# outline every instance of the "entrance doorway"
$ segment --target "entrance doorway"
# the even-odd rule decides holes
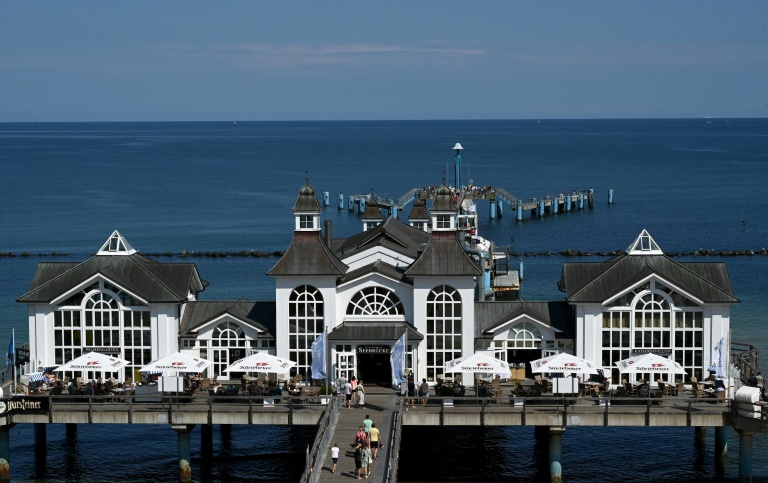
[[[510,366],[517,366],[520,364],[524,364],[525,368],[525,378],[532,378],[532,370],[529,362],[542,358],[542,353],[541,349],[507,349],[507,361]]]
[[[390,357],[389,353],[360,353],[357,355],[358,371],[358,378],[363,380],[365,385],[372,384],[382,385],[390,387],[392,379]]]

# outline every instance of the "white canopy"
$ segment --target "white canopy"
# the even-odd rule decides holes
[[[139,369],[140,372],[166,371],[187,372],[201,372],[213,363],[210,361],[179,352],[175,352],[152,362]]]
[[[510,371],[508,363],[485,354],[481,353],[476,353],[466,357],[461,357],[447,362],[444,368],[446,373],[465,372],[494,374],[498,373],[505,377],[509,377]]]
[[[274,356],[266,352],[257,352],[235,362],[223,371],[226,372],[247,372],[270,373],[287,373],[289,369],[297,365],[296,363],[290,360]]]
[[[565,353],[558,353],[558,354],[531,361],[532,372],[537,373],[551,372],[560,373],[577,373],[598,374],[597,370],[593,363],[584,359]]]
[[[129,364],[127,360],[96,352],[88,352],[56,368],[55,371],[85,371],[108,372],[115,372]]]
[[[615,363],[621,373],[655,373],[678,374],[686,374],[685,369],[678,363],[668,358],[651,353],[647,353],[620,360]]]

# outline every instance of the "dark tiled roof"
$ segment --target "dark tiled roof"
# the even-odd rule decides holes
[[[423,335],[418,332],[413,326],[405,322],[344,322],[332,330],[328,335],[328,340],[335,341],[341,341],[348,340],[355,341],[366,340],[394,342],[402,336],[407,326],[408,333],[407,340],[423,340]]]
[[[384,218],[382,215],[381,210],[375,198],[370,197],[366,206],[365,212],[363,214],[360,218],[367,220],[380,220]]]
[[[444,184],[437,188],[431,209],[432,213],[439,212],[458,212],[458,203],[453,202],[453,194],[450,189]]]
[[[314,212],[318,213],[322,211],[316,196],[315,190],[309,184],[308,179],[304,185],[300,190],[299,196],[292,211],[295,213],[298,212]]]
[[[735,303],[740,302],[733,294],[726,264],[718,262],[692,263],[678,263],[664,255],[628,255],[624,254],[602,263],[564,263],[559,284],[569,302],[603,302],[627,290],[648,276],[654,274],[663,279],[707,303]]]
[[[189,335],[208,322],[226,314],[261,331],[267,332],[268,335],[274,337],[276,322],[276,302],[253,302],[242,299],[237,301],[194,301],[187,303],[184,314],[182,318],[180,332],[181,336]]]
[[[511,320],[524,315],[553,328],[561,332],[559,338],[575,338],[575,320],[571,309],[568,303],[564,301],[550,301],[538,302],[518,300],[505,302],[475,302],[475,338],[489,337],[491,332],[501,325]]]
[[[429,241],[422,254],[411,266],[406,272],[407,276],[475,276],[483,274],[478,265],[462,247],[457,237],[457,233],[452,231],[445,232],[433,232]]]
[[[323,240],[320,232],[304,232],[296,231],[290,245],[283,256],[268,273],[268,275],[279,276],[287,275],[291,276],[310,275],[340,275],[346,272],[348,267],[333,254]]]
[[[98,255],[78,264],[70,264],[40,263],[29,292],[17,300],[22,303],[41,302],[49,302],[76,286],[98,274],[122,286],[130,292],[150,302],[180,302],[187,299],[189,292],[196,293],[204,289],[204,284],[198,275],[195,265],[191,263],[161,263],[136,253],[131,255]]]
[[[417,197],[414,202],[412,210],[408,217],[409,220],[429,220],[429,214],[427,213],[425,201]]]
[[[343,258],[375,246],[381,246],[415,259],[418,255],[419,245],[426,243],[430,237],[428,233],[401,222],[390,215],[386,220],[370,230],[351,236],[338,245],[331,243],[335,248],[334,252],[338,257]]]
[[[377,273],[395,280],[409,284],[413,282],[404,276],[404,271],[397,268],[380,260],[374,261],[374,263],[349,272],[340,278],[338,282],[340,284],[346,283],[372,273]]]

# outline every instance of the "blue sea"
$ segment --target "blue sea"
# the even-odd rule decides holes
[[[454,143],[463,144],[462,183],[499,186],[524,199],[593,188],[595,208],[518,221],[507,204],[501,218],[490,220],[488,204],[480,202],[480,234],[511,250],[525,265],[522,295],[527,300],[561,300],[557,286],[562,262],[575,260],[555,254],[568,249],[595,253],[624,249],[646,228],[666,253],[690,253],[697,250],[727,251],[768,248],[768,119],[645,119],[641,120],[567,120],[354,122],[0,123],[0,252],[17,255],[0,257],[0,347],[7,347],[13,326],[18,344],[28,341],[26,307],[14,301],[26,292],[39,261],[83,261],[97,250],[115,228],[142,253],[284,251],[293,236],[292,208],[306,177],[319,194],[328,191],[331,202],[322,217],[333,221],[334,236],[347,236],[361,229],[360,216],[338,209],[338,194],[368,193],[395,199],[415,187],[454,182]],[[567,428],[563,442],[563,476],[569,481],[623,481],[638,480],[717,481],[738,479],[738,437],[730,430],[728,463],[721,474],[714,465],[713,429],[704,442],[696,442],[692,428],[669,429]],[[63,427],[49,427],[47,460],[34,457],[32,427],[21,426],[11,429],[11,467],[14,481],[146,481],[175,480],[176,434],[169,428],[79,426],[76,440],[67,440]],[[466,481],[471,482],[528,481],[547,478],[532,428],[406,429],[401,450],[400,482]],[[314,437],[312,428],[233,427],[231,433],[214,430],[215,452],[210,465],[201,464],[198,428],[193,433],[193,472],[200,481],[296,482],[305,447]],[[768,356],[764,316],[768,308],[768,255],[724,257],[675,257],[682,261],[726,261],[739,304],[732,309],[732,340],[751,342]],[[204,300],[231,299],[274,300],[274,281],[265,276],[277,257],[188,258],[210,284],[201,295]],[[768,481],[768,436],[756,435],[753,449],[755,481]],[[608,205],[608,189],[614,189],[614,204]],[[602,260],[597,255],[579,260]]]

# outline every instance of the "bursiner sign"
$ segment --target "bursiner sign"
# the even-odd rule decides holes
[[[47,414],[49,410],[49,401],[47,397],[27,397],[21,396],[0,401],[0,416],[9,413],[18,414],[22,413],[37,414]]]

